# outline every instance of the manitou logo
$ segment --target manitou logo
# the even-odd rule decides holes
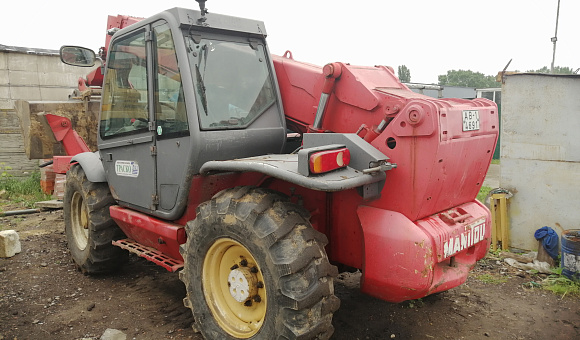
[[[455,237],[450,238],[444,245],[444,257],[446,258],[454,255],[465,249],[470,247],[485,239],[485,220],[481,220],[465,227],[465,231],[460,235]]]

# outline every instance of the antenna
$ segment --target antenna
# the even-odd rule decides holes
[[[198,24],[203,24],[207,19],[204,15],[208,13],[208,11],[205,6],[206,0],[196,0],[196,2],[198,2],[200,9],[201,14],[201,18],[198,19]]]
[[[556,19],[555,33],[554,37],[551,38],[551,42],[553,43],[553,56],[551,65],[551,69],[550,73],[554,73],[555,68],[554,64],[555,60],[556,50],[557,34],[558,28],[559,15],[560,5],[560,0],[558,0],[557,14]]]

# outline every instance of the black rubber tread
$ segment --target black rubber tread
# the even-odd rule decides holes
[[[110,216],[109,207],[115,203],[107,184],[90,182],[86,177],[85,173],[80,165],[74,164],[67,173],[66,189],[63,201],[64,205],[65,232],[67,237],[68,247],[74,262],[79,270],[86,274],[98,274],[110,272],[117,269],[128,260],[128,252],[118,247],[112,245],[112,241],[121,239],[126,237]],[[71,227],[71,198],[76,191],[80,193],[87,208],[89,226],[88,245],[83,250],[77,247]]]
[[[206,339],[234,339],[223,331],[214,320],[206,303],[201,283],[201,271],[205,253],[216,239],[226,237],[234,239],[249,249],[258,262],[263,274],[268,294],[268,308],[265,321],[259,332],[249,339],[329,339],[333,332],[332,315],[339,307],[340,301],[334,294],[333,280],[338,273],[337,268],[329,263],[324,247],[328,242],[326,236],[312,228],[309,222],[310,215],[303,207],[290,203],[287,197],[272,190],[245,186],[225,190],[217,194],[213,198],[197,207],[197,218],[187,224],[188,241],[180,249],[185,262],[185,268],[179,275],[186,286],[188,294],[184,301],[186,307],[191,308],[195,319],[194,328],[199,329]],[[229,216],[229,224],[224,223],[225,216]],[[235,221],[230,221],[233,214]]]

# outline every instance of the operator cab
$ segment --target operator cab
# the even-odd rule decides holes
[[[185,207],[192,180],[204,163],[213,160],[226,160],[282,152],[286,136],[285,120],[273,66],[266,44],[264,23],[258,21],[211,14],[202,16],[200,12],[181,8],[174,8],[120,30],[114,36],[109,47],[103,89],[98,144],[108,183],[115,198],[120,204],[165,219],[176,219],[181,215]]]

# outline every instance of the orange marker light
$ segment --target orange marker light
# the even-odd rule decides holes
[[[309,164],[310,172],[314,174],[318,174],[327,172],[347,166],[350,162],[350,151],[346,148],[340,148],[342,149],[329,150],[317,152],[311,154],[309,160]]]

